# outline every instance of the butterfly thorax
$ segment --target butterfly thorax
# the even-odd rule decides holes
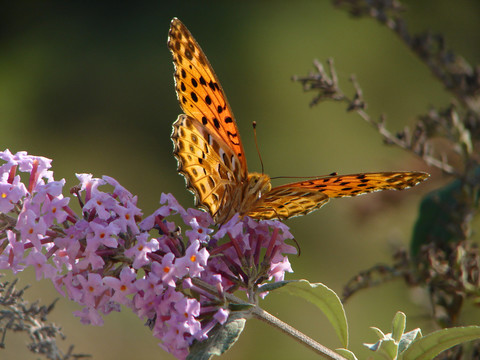
[[[249,173],[247,178],[243,185],[243,191],[238,209],[239,215],[244,215],[250,211],[254,207],[255,203],[259,202],[262,196],[271,190],[271,185],[270,178],[268,175],[257,173]]]
[[[238,190],[231,193],[231,199],[226,199],[221,213],[217,214],[216,219],[218,223],[224,223],[234,215],[237,213],[244,217],[252,208],[254,208],[256,203],[260,202],[263,195],[271,190],[270,176],[258,173],[249,173],[246,179],[241,182],[241,186],[237,188]]]
[[[257,173],[249,173],[245,184],[244,191],[244,201],[251,205],[251,203],[255,202],[263,196],[263,195],[271,190],[271,185],[270,178],[268,175]],[[250,198],[252,202],[247,202]]]

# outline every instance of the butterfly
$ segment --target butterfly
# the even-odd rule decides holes
[[[185,177],[187,188],[194,194],[196,206],[209,211],[217,224],[223,224],[237,213],[241,216],[249,216],[256,219],[284,219],[309,213],[321,207],[334,197],[354,196],[371,192],[390,189],[400,190],[414,186],[430,176],[423,172],[387,172],[340,175],[335,174],[272,187],[269,175],[248,172],[244,150],[234,116],[221,86],[214,71],[201,48],[183,23],[175,17],[171,22],[168,40],[168,46],[172,53],[175,70],[174,77],[177,96],[184,114],[179,115],[173,126],[172,138],[174,145],[174,154],[178,163],[178,172]]]

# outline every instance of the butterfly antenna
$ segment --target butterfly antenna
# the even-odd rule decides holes
[[[320,178],[333,176],[337,176],[338,174],[337,172],[333,172],[327,175],[308,176],[281,176],[271,177],[272,181],[274,179],[316,179]]]
[[[257,139],[256,126],[256,121],[253,121],[252,124],[254,134],[254,138],[257,151],[261,165],[262,172],[262,176],[264,173],[264,167],[263,162],[261,157],[261,153],[260,153]]]

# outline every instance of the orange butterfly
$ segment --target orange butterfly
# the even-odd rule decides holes
[[[199,45],[181,21],[174,17],[169,31],[168,46],[172,52],[175,69],[174,76],[177,96],[185,114],[180,114],[173,127],[174,154],[178,162],[178,170],[186,179],[187,188],[195,195],[196,205],[210,212],[217,223],[222,224],[237,213],[259,219],[284,219],[309,213],[323,206],[332,197],[354,196],[375,191],[390,189],[399,190],[414,186],[427,178],[429,174],[421,172],[388,172],[345,175],[332,175],[288,184],[272,188],[269,175],[248,172],[244,151],[235,119],[219,82],[211,66]]]

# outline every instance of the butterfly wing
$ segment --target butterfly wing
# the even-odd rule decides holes
[[[173,125],[172,139],[174,143],[174,154],[178,162],[178,170],[185,178],[187,187],[195,196],[196,205],[208,211],[214,218],[218,218],[217,214],[228,214],[227,208],[231,207],[233,202],[237,199],[236,195],[239,184],[242,180],[238,159],[232,149],[219,137],[215,133],[211,133],[209,128],[203,126],[196,120],[182,113]]]
[[[382,172],[378,173],[369,173],[345,175],[334,175],[307,180],[275,187],[261,198],[247,215],[258,219],[287,218],[306,214],[319,208],[328,202],[329,198],[355,196],[376,191],[389,190],[402,190],[416,185],[429,177],[429,174],[421,172]]]
[[[318,209],[328,202],[329,198],[327,195],[315,190],[304,189],[300,187],[275,187],[257,201],[253,207],[246,215],[256,219],[284,219],[307,214]]]
[[[333,175],[279,186],[278,188],[300,188],[319,191],[331,198],[336,197],[355,196],[376,191],[389,190],[401,190],[412,187],[429,177],[429,174],[422,172],[381,172],[377,173],[365,173],[346,175]]]
[[[185,114],[199,122],[208,129],[210,133],[218,135],[223,141],[234,153],[240,163],[243,177],[247,177],[247,166],[243,147],[234,117],[222,88],[208,60],[199,45],[185,26],[180,20],[174,18],[171,23],[168,40],[168,46],[172,52],[175,69],[174,75],[177,95],[181,106]]]

